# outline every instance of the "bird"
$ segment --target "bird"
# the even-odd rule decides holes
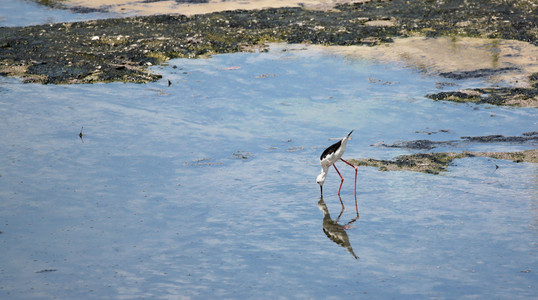
[[[317,177],[316,182],[320,185],[321,195],[323,195],[323,185],[326,179],[327,174],[329,169],[331,165],[333,166],[340,177],[341,181],[340,186],[338,192],[339,196],[341,189],[344,179],[335,165],[338,160],[342,161],[355,169],[355,199],[356,197],[357,171],[357,167],[352,164],[341,158],[344,153],[346,149],[347,142],[351,139],[351,135],[354,130],[351,130],[348,135],[324,150],[320,157],[321,172]]]

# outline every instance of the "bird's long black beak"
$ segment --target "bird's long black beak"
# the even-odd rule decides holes
[[[350,130],[352,131],[347,135],[348,137],[352,134],[354,130]]]
[[[320,188],[321,196],[323,196],[323,189],[321,185],[320,184]]]

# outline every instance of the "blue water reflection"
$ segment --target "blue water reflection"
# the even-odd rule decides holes
[[[153,71],[163,74],[163,80],[149,84],[40,85],[24,84],[13,78],[0,78],[0,244],[3,259],[0,263],[0,298],[182,298],[342,298],[346,297],[443,298],[463,297],[536,299],[536,165],[478,158],[458,159],[448,173],[437,176],[408,172],[380,172],[371,168],[360,168],[357,188],[360,218],[344,231],[358,260],[347,250],[328,239],[322,228],[324,213],[318,209],[319,189],[316,180],[319,153],[335,139],[355,128],[355,138],[349,142],[345,157],[391,158],[412,150],[370,147],[377,142],[425,138],[424,129],[450,131],[425,137],[440,140],[488,134],[518,135],[535,129],[535,109],[480,106],[431,101],[422,96],[437,90],[436,83],[447,79],[429,77],[400,66],[345,59],[319,47],[293,51],[276,44],[270,52],[221,55],[209,59],[175,60]],[[341,195],[346,208],[340,218],[342,224],[354,218],[353,172],[342,170],[345,180]],[[330,172],[325,185],[325,207],[335,215],[342,207],[336,194],[340,178]],[[463,144],[447,150],[524,150],[533,145]],[[83,125],[84,144],[78,136]],[[453,82],[466,88],[466,82]]]

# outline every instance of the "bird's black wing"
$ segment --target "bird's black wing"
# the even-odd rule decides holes
[[[330,146],[326,149],[324,151],[321,155],[320,158],[320,160],[322,160],[327,156],[337,151],[337,150],[340,146],[342,141],[341,140]]]

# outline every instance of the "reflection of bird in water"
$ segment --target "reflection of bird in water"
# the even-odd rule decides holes
[[[352,138],[349,136],[353,133],[353,129],[348,135],[336,143],[328,147],[320,156],[321,172],[318,176],[316,181],[320,186],[321,194],[323,194],[322,189],[324,183],[329,169],[331,165],[333,166],[340,177],[341,181],[340,186],[338,191],[338,195],[340,195],[340,191],[344,180],[338,169],[336,168],[335,163],[339,160],[341,160],[347,164],[355,169],[355,198],[356,196],[357,170],[357,167],[353,165],[345,160],[341,158],[345,151],[348,140]]]
[[[356,221],[359,217],[358,212],[356,218],[352,219],[351,221],[344,225],[337,224],[342,213],[344,211],[343,207],[340,214],[336,220],[333,220],[330,215],[329,211],[324,201],[322,195],[318,204],[318,206],[324,215],[323,220],[323,230],[327,237],[337,244],[347,249],[348,252],[353,255],[354,259],[358,259],[358,256],[354,252],[349,240],[349,238],[345,230],[346,229],[350,228],[350,224]]]

